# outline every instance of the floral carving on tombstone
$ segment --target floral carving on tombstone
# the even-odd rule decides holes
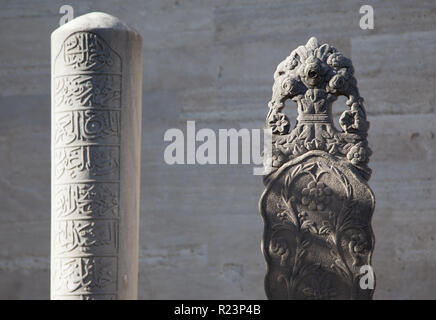
[[[367,183],[371,175],[368,163],[371,152],[367,140],[368,124],[362,98],[359,94],[351,60],[342,55],[337,49],[327,44],[319,45],[317,38],[311,38],[306,45],[297,48],[279,64],[274,74],[274,85],[265,127],[272,129],[272,159],[264,159],[266,163],[272,163],[272,170],[264,179],[265,189],[259,204],[264,223],[262,246],[267,266],[265,288],[268,299],[371,299],[374,291],[374,284],[362,286],[362,279],[366,274],[360,271],[362,266],[370,266],[375,240],[371,225],[371,220],[375,205],[375,198]],[[346,109],[339,117],[340,130],[334,127],[332,105],[339,96],[346,96]],[[295,101],[298,112],[295,128],[291,128],[289,119],[283,111],[287,100]]]

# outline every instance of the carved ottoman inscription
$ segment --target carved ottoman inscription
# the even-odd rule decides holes
[[[265,225],[262,246],[267,265],[265,284],[267,297],[271,299],[371,299],[374,289],[362,288],[360,284],[362,266],[371,264],[371,257],[374,246],[374,237],[371,226],[371,220],[375,204],[375,198],[367,183],[371,174],[368,163],[371,152],[367,143],[368,124],[362,98],[359,94],[351,61],[329,44],[319,45],[315,38],[311,38],[305,46],[300,46],[278,65],[274,78],[273,92],[265,127],[272,129],[273,137],[272,160],[272,170],[264,179],[266,188],[260,200],[260,209]],[[341,114],[339,121],[342,131],[338,131],[333,124],[332,103],[341,95],[346,96],[348,109]],[[289,118],[281,112],[288,98],[297,104],[298,114],[296,126],[291,131]]]
[[[54,290],[53,297],[61,299],[117,299],[118,241],[119,224],[121,109],[121,85],[122,69],[120,56],[111,49],[101,37],[91,32],[77,32],[72,34],[65,40],[59,53],[55,58],[54,75],[54,108],[53,157],[54,165],[52,237],[53,241],[52,252],[54,264],[53,286]]]

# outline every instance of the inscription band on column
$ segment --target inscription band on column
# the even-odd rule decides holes
[[[54,267],[53,282],[53,297],[61,299],[117,299],[117,293],[120,181],[121,102],[122,65],[120,56],[97,34],[90,32],[75,32],[67,37],[55,59],[54,72],[54,110],[53,155],[54,159],[53,222],[52,230]]]

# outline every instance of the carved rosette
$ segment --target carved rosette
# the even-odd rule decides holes
[[[122,69],[120,56],[107,45],[103,38],[93,32],[75,32],[67,37],[54,61],[53,76],[53,106],[52,159],[53,163],[52,234],[52,298],[57,299],[116,299],[117,295],[120,182],[121,105],[121,97]]]
[[[300,46],[278,65],[274,78],[273,92],[265,125],[273,132],[272,160],[272,170],[264,179],[266,188],[260,200],[260,209],[265,225],[262,246],[267,265],[265,281],[266,294],[269,299],[371,299],[374,290],[359,286],[362,275],[359,268],[370,264],[375,241],[371,225],[371,220],[375,205],[375,198],[367,183],[371,174],[368,163],[371,153],[367,141],[368,123],[362,99],[359,94],[351,61],[334,48],[327,44],[319,45],[315,38],[311,38],[305,46]],[[341,114],[339,121],[342,131],[335,129],[332,117],[332,103],[341,95],[346,96],[348,109]],[[298,114],[296,125],[291,131],[289,119],[282,111],[288,98],[297,104]]]

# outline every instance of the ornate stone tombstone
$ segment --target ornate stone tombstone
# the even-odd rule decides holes
[[[375,205],[375,198],[367,183],[372,173],[367,164],[371,153],[367,143],[368,124],[362,99],[357,88],[352,63],[333,47],[327,44],[319,45],[316,38],[311,38],[305,46],[300,46],[278,65],[274,75],[273,91],[265,126],[272,129],[272,170],[264,179],[265,189],[259,204],[264,223],[262,249],[267,265],[265,288],[268,299],[371,299],[375,288],[363,280],[363,276],[368,274],[362,266],[370,265],[374,242],[371,220]],[[333,124],[332,103],[341,95],[346,96],[348,108],[341,115],[339,121],[342,130],[338,131]],[[295,127],[291,131],[289,118],[281,112],[287,99],[297,102],[298,115]],[[368,285],[362,287],[361,282]]]
[[[116,18],[103,13],[90,13],[77,18],[55,30],[51,35],[52,91],[52,186],[51,260],[51,299],[133,299],[137,298],[140,152],[141,126],[142,39],[138,34]]]

